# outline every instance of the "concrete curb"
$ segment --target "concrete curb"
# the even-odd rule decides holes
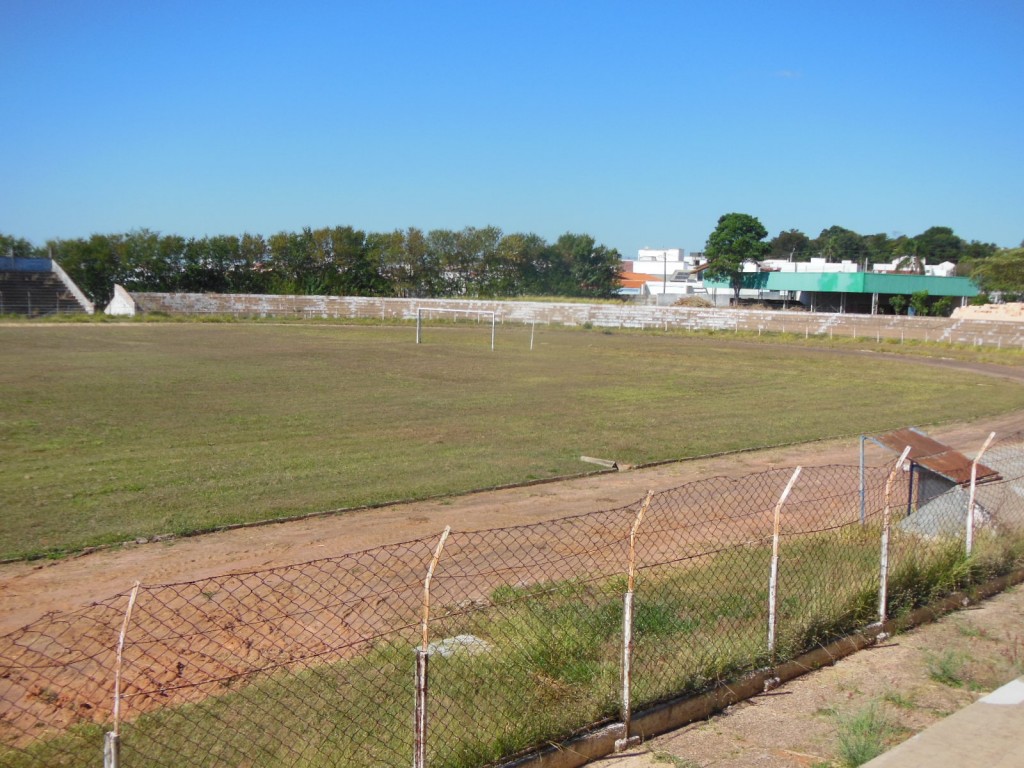
[[[760,670],[738,680],[721,684],[703,694],[671,700],[632,715],[631,736],[639,736],[641,741],[707,718],[724,709],[812,671],[828,666],[893,634],[934,621],[949,613],[997,594],[1016,584],[1024,582],[1024,568],[974,587],[970,592],[957,592],[899,618],[868,626],[859,632],[807,653],[773,668]],[[614,754],[616,740],[626,737],[623,723],[614,723],[571,739],[560,745],[553,745],[502,764],[499,768],[577,768],[597,759]]]

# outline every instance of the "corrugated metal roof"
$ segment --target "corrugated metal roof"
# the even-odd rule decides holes
[[[873,440],[897,453],[902,453],[905,447],[910,446],[911,450],[907,457],[913,462],[959,485],[970,484],[972,460],[954,449],[910,428],[904,428],[880,435],[872,436]],[[977,468],[977,482],[993,481],[1001,478],[998,472],[980,463]]]
[[[909,294],[920,291],[928,291],[930,296],[975,297],[981,290],[969,278],[877,273],[873,272],[773,272],[742,272],[742,288],[772,291],[807,291],[839,293],[850,293]],[[728,287],[729,280],[705,281],[716,287]]]

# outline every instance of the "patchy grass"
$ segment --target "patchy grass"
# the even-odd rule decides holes
[[[913,695],[906,695],[898,691],[888,691],[883,695],[882,700],[900,709],[909,710],[915,709],[917,705]]]
[[[901,730],[876,702],[872,702],[858,711],[848,715],[836,715],[837,725],[838,754],[842,768],[856,768],[883,753],[899,734]]]
[[[925,655],[929,678],[935,682],[955,688],[961,688],[968,684],[970,679],[967,668],[970,658],[965,653],[951,650],[947,650],[941,653]]]
[[[1021,390],[1015,383],[903,365],[899,362],[828,356],[766,344],[733,345],[727,337],[538,328],[532,353],[529,327],[502,326],[492,353],[488,326],[464,322],[431,328],[420,346],[409,326],[234,322],[14,324],[0,328],[5,364],[0,372],[0,460],[3,464],[0,558],[57,555],[90,546],[168,533],[186,534],[233,524],[437,495],[580,473],[580,454],[609,457],[633,464],[868,432],[917,423],[982,417],[1019,407]]]

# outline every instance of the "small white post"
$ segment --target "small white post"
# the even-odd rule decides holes
[[[974,524],[976,513],[976,494],[977,468],[982,456],[987,450],[995,436],[995,432],[991,432],[982,447],[980,451],[972,463],[971,474],[971,479],[967,514],[965,538],[965,551],[967,556],[972,555]]]
[[[531,327],[530,347],[530,351],[534,351],[534,338],[535,332],[536,320],[533,320]]]
[[[491,351],[494,351],[495,347],[495,339],[496,317],[496,313],[492,311],[491,345]]]
[[[879,606],[879,623],[884,623],[887,618],[887,587],[889,567],[889,550],[892,488],[898,471],[902,468],[911,449],[910,445],[906,446],[887,478],[885,493],[885,503],[883,517],[883,527],[881,543],[880,569]]]
[[[422,309],[417,306],[416,313],[416,344],[421,344],[421,317]]]
[[[777,615],[777,592],[780,528],[781,510],[793,487],[803,467],[798,466],[791,477],[776,505],[774,512],[773,540],[769,589],[769,609],[768,648],[773,665],[775,660],[776,631]]]

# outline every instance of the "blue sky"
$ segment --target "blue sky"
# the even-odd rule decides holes
[[[586,232],[630,258],[641,246],[701,249],[720,215],[734,210],[758,216],[772,235],[793,227],[813,236],[834,223],[860,232],[914,235],[933,225],[951,226],[961,237],[1017,247],[1024,235],[1024,4],[1017,0],[958,2],[443,2],[161,2],[0,0],[0,231],[35,242],[142,228],[194,237],[347,225],[370,231],[497,225],[506,232],[534,232],[552,240],[565,231]]]

